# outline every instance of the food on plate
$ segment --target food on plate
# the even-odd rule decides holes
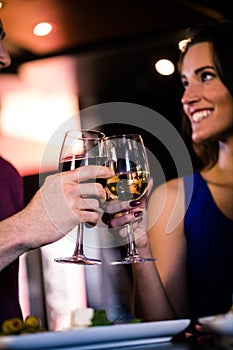
[[[109,320],[105,311],[103,310],[96,310],[94,313],[93,317],[91,321],[92,321],[91,326],[97,326],[106,325],[110,325],[114,324],[116,320],[112,321]]]
[[[5,321],[2,325],[2,332],[7,335],[10,334],[16,334],[20,332],[23,328],[23,321],[19,318],[13,318]]]
[[[132,319],[126,322],[125,321],[123,322],[122,321],[121,317],[117,317],[115,320],[111,321],[108,318],[105,310],[96,310],[92,319],[92,324],[91,326],[111,325],[120,324],[118,323],[137,323],[142,322],[142,320],[137,318]]]
[[[86,327],[99,326],[114,325],[119,323],[123,323],[121,317],[117,317],[114,321],[109,320],[106,311],[101,309],[97,310],[95,310],[92,308],[77,308],[77,309],[71,312],[71,317],[70,328],[82,328]],[[134,318],[126,323],[135,323],[140,322],[143,320]]]
[[[41,327],[41,326],[39,318],[35,316],[31,315],[30,315],[26,317],[24,321],[23,321],[19,318],[12,318],[4,321],[2,325],[2,329],[0,333],[1,336],[9,335],[26,334],[31,333],[42,332],[46,330],[42,328]]]
[[[92,319],[94,315],[94,310],[95,309],[87,307],[89,308],[78,308],[72,311],[71,312],[70,328],[82,328],[89,327],[92,323]]]
[[[126,323],[122,321],[121,317],[116,318],[115,320],[111,321],[108,318],[105,310],[95,310],[92,308],[79,308],[71,312],[71,320],[69,329],[78,328],[82,328],[96,326],[100,326],[113,325],[121,323]],[[2,325],[2,329],[0,333],[0,336],[16,335],[33,333],[46,331],[41,325],[39,318],[32,315],[28,315],[24,321],[19,318],[12,318],[4,321]],[[143,321],[136,318],[126,322],[129,323],[135,323]]]

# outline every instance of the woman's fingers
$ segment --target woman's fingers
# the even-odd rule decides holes
[[[108,202],[105,202],[104,213],[102,217],[103,222],[110,227],[115,228],[120,227],[132,221],[135,221],[135,218],[138,218],[143,215],[144,210],[146,205],[146,201],[150,193],[153,186],[153,180],[154,179],[150,178],[147,191],[141,198],[137,200],[125,201],[118,201],[116,200]]]
[[[105,212],[110,215],[111,215],[124,211],[128,211],[138,207],[144,208],[146,203],[146,201],[151,191],[153,184],[153,180],[154,179],[150,178],[148,186],[148,190],[145,193],[141,198],[137,200],[125,201],[120,201],[116,200],[112,201],[106,203],[105,208]]]
[[[120,214],[115,216],[115,217],[111,219],[111,227],[114,228],[120,227],[129,223],[142,216],[143,215],[143,211],[139,210],[131,212],[126,212],[120,213]]]

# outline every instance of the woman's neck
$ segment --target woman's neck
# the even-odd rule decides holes
[[[220,170],[224,172],[230,172],[233,177],[233,136],[227,143],[219,142],[219,156],[218,161],[217,163]]]
[[[233,137],[232,140],[226,143],[220,142],[219,145],[219,155],[217,163],[211,168],[209,169],[204,169],[201,173],[202,175],[208,182],[218,184],[218,185],[233,188]]]

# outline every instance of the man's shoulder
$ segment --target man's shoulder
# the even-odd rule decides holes
[[[18,171],[14,165],[9,161],[3,157],[1,155],[0,158],[0,174],[5,174],[7,176],[11,175],[15,176],[20,177],[20,175]]]

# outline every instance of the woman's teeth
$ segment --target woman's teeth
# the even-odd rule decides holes
[[[199,111],[194,113],[192,116],[194,122],[197,122],[207,117],[211,114],[211,111],[209,110],[205,110],[203,111]]]

